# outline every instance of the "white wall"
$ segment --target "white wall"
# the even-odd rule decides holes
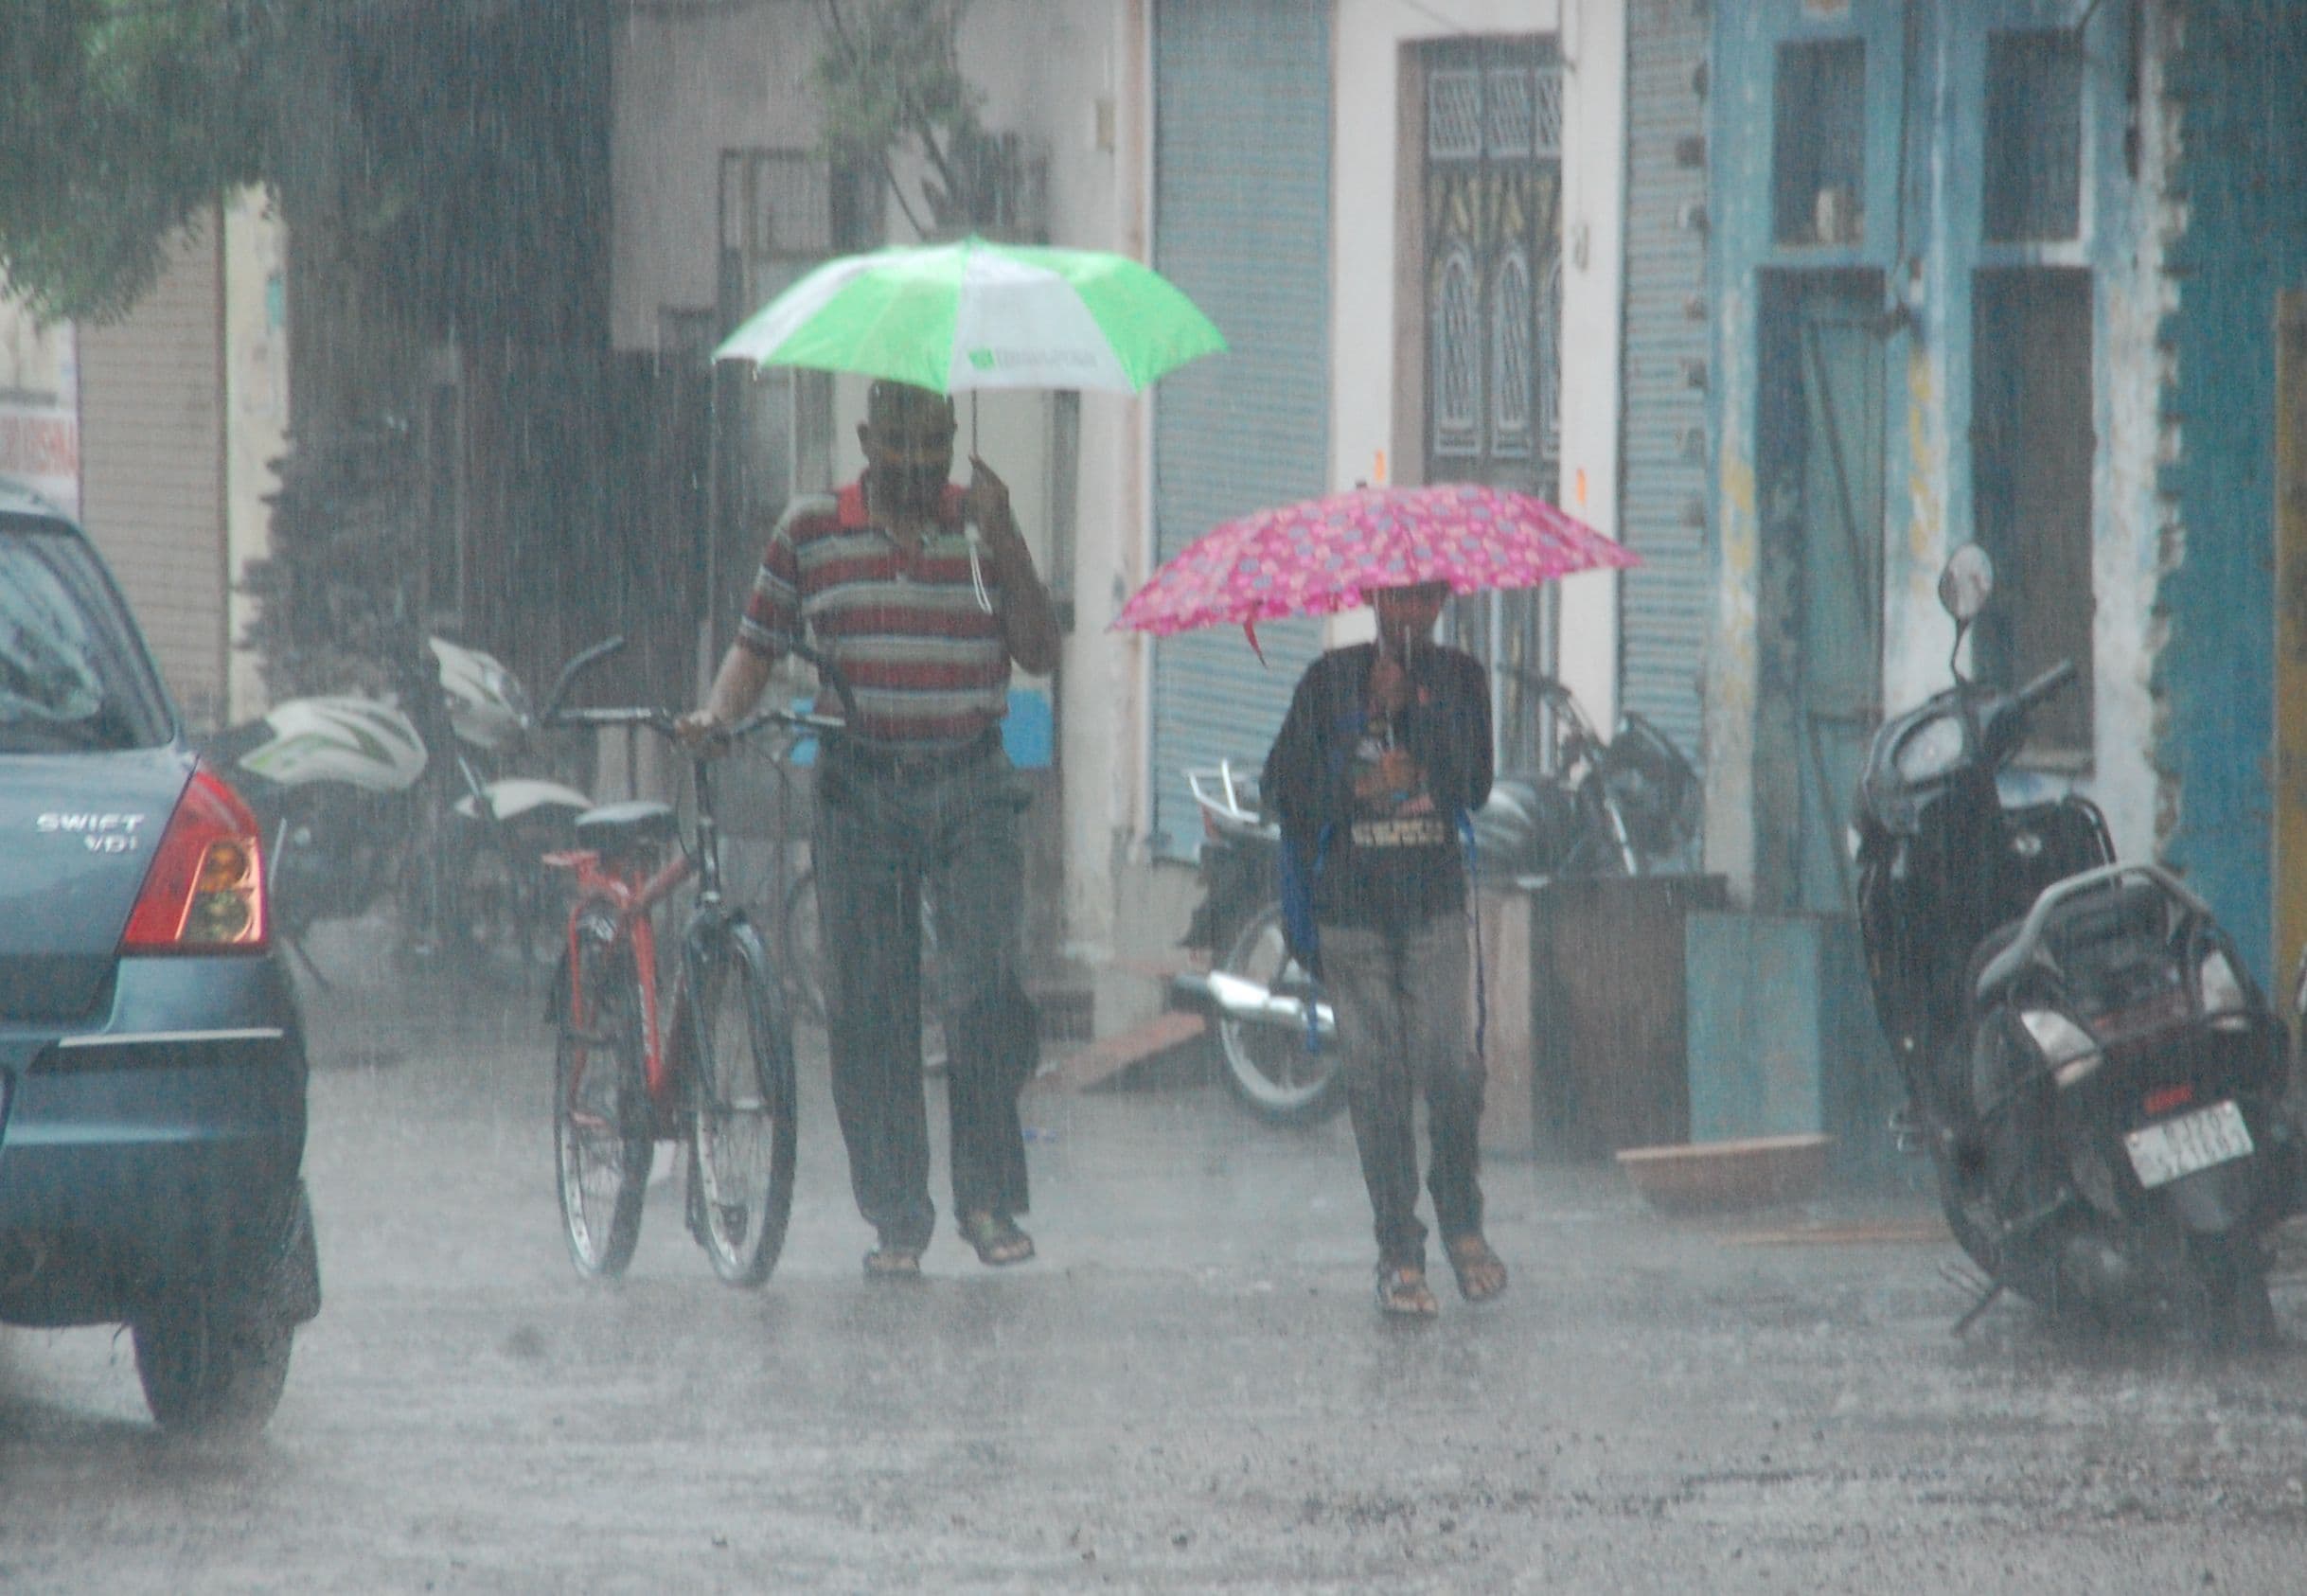
[[[1108,631],[1113,613],[1148,571],[1148,403],[1124,395],[1082,396],[1074,580],[1074,620],[1061,665],[1060,760],[1064,769],[1067,927],[1073,951],[1095,960],[1111,954],[1131,884],[1121,878],[1145,857],[1146,651],[1139,640]],[[1038,142],[1049,158],[1050,241],[1149,258],[1150,120],[1145,8],[1141,0],[979,0],[969,9],[963,42],[964,70],[985,92],[984,118],[989,127],[1019,130]],[[1040,400],[1003,395],[983,400],[989,462],[1006,469],[993,452],[996,417]],[[1032,519],[1036,506],[1020,494],[1019,508]]]
[[[1395,434],[1396,198],[1401,162],[1417,160],[1417,150],[1396,150],[1399,58],[1403,45],[1463,34],[1554,34],[1564,62],[1562,506],[1606,532],[1617,534],[1624,172],[1624,14],[1621,0],[1337,0],[1333,217],[1331,474],[1339,488],[1372,476],[1375,460]],[[1564,583],[1561,673],[1602,725],[1615,721],[1617,609],[1615,577],[1591,574]]]
[[[284,270],[285,228],[262,190],[249,189],[237,196],[224,211],[225,505],[227,643],[226,723],[250,718],[267,704],[256,652],[239,647],[257,606],[239,586],[249,562],[269,553],[270,509],[266,500],[279,485],[274,463],[286,453],[290,399]]]
[[[612,339],[617,349],[654,350],[661,308],[708,310],[716,304],[717,186],[719,152],[743,148],[808,150],[818,143],[817,115],[807,78],[818,48],[820,9],[809,0],[769,0],[765,4],[725,9],[626,8],[612,62]]]
[[[77,346],[72,323],[41,324],[18,302],[0,292],[0,474],[30,489],[71,515],[79,515],[80,476]]]

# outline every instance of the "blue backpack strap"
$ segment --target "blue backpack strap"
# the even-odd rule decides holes
[[[1479,866],[1477,839],[1471,812],[1462,807],[1456,812],[1455,821],[1466,860],[1468,878],[1466,897],[1469,933],[1473,940],[1476,1012],[1475,1051],[1477,1063],[1486,1064],[1486,985],[1478,902]]]
[[[1303,860],[1298,846],[1286,836],[1281,842],[1278,863],[1281,908],[1286,945],[1305,969],[1316,999],[1305,1003],[1306,1047],[1309,1054],[1320,1052],[1318,1000],[1322,981],[1317,971],[1319,957],[1319,931],[1314,911],[1314,889],[1319,880],[1333,827],[1324,825],[1317,837],[1312,860]]]
[[[1304,859],[1299,846],[1285,835],[1279,851],[1278,867],[1281,913],[1286,940],[1291,952],[1304,963],[1319,958],[1319,932],[1314,912],[1314,888],[1320,875],[1332,828],[1325,825],[1317,837],[1311,860]]]

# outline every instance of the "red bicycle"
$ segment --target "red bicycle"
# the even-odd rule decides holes
[[[695,804],[687,839],[671,805],[644,800],[600,806],[576,821],[577,847],[547,858],[576,879],[548,1018],[557,1027],[554,1110],[559,1191],[568,1246],[580,1275],[613,1278],[626,1268],[635,1248],[656,1142],[675,1141],[686,1159],[686,1224],[724,1282],[757,1287],[773,1269],[790,1220],[797,1128],[791,1031],[784,986],[745,909],[723,898],[712,759],[720,750],[769,725],[838,733],[843,719],[774,708],[759,711],[690,754]],[[542,718],[546,724],[645,728],[674,740],[676,715],[663,708],[560,708],[560,701],[578,674],[623,647],[619,637],[587,649],[565,666]],[[661,958],[657,913],[693,878],[697,888],[668,962]],[[813,650],[796,647],[794,654],[819,665],[846,704],[847,692]]]

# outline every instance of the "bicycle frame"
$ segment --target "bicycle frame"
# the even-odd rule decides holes
[[[698,755],[693,770],[697,797],[692,851],[680,851],[650,875],[607,867],[597,850],[575,850],[544,856],[546,863],[575,872],[578,891],[566,923],[569,1014],[573,1020],[584,1013],[578,926],[591,906],[605,905],[612,912],[615,943],[629,945],[637,966],[648,974],[641,985],[645,1079],[651,1101],[665,1107],[679,1078],[681,1028],[663,1021],[680,1019],[679,999],[688,986],[689,933],[724,912],[712,761]],[[655,909],[694,875],[700,880],[699,894],[683,930],[683,967],[671,986],[674,1013],[662,1017]]]
[[[585,1012],[578,927],[589,909],[604,905],[612,912],[615,943],[630,946],[636,966],[648,974],[641,985],[643,1049],[646,1083],[652,1102],[665,1103],[674,1078],[673,1056],[665,1044],[660,1020],[658,951],[654,910],[696,871],[686,853],[678,853],[649,876],[606,868],[597,850],[577,850],[544,856],[546,863],[575,872],[578,891],[567,922],[568,1013],[573,1022]]]

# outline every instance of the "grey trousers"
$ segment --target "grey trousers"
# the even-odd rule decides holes
[[[1468,1040],[1470,931],[1465,914],[1452,911],[1410,928],[1385,930],[1324,924],[1319,930],[1324,990],[1334,1008],[1347,1102],[1374,1215],[1381,1266],[1423,1266],[1427,1232],[1416,1213],[1419,1182],[1414,1126],[1415,1097],[1422,1088],[1428,1106],[1429,1153],[1428,1182],[1439,1232],[1446,1242],[1482,1230],[1482,1200],[1479,1183],[1479,1140],[1486,1071]]]
[[[921,911],[925,898],[938,936],[942,990],[927,994],[946,1021],[951,1184],[956,1213],[1022,1214],[1029,1201],[1018,1094],[1038,1065],[1038,1016],[1021,980],[1022,861],[1018,820],[1024,799],[1009,764],[998,752],[942,772],[892,773],[844,760],[830,749],[817,777],[818,809],[813,849],[826,979],[833,1095],[860,1210],[888,1246],[925,1248],[934,1226],[921,1048],[922,982]]]

